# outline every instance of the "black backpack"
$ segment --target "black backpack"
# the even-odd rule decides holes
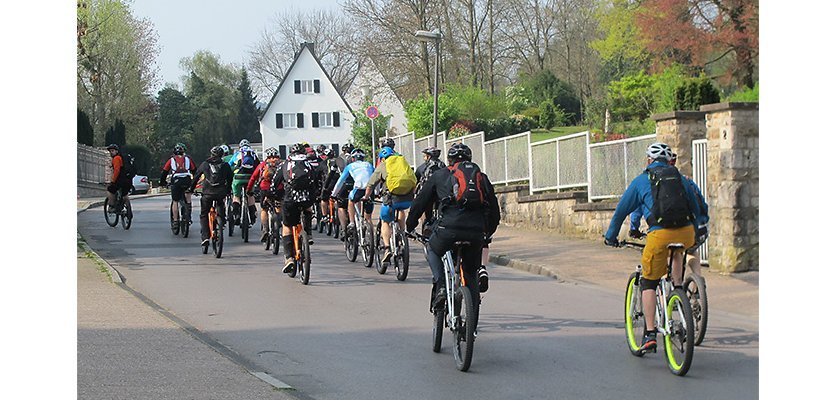
[[[445,168],[445,164],[441,161],[436,159],[430,159],[427,164],[426,168],[424,169],[420,179],[417,183],[415,193],[418,193],[435,171]]]
[[[654,203],[647,221],[650,226],[657,225],[667,228],[677,228],[692,224],[695,218],[688,201],[686,192],[681,175],[676,167],[667,165],[651,169],[647,169]]]
[[[448,199],[447,204],[455,205],[461,208],[469,210],[479,210],[485,208],[486,200],[484,182],[484,177],[477,165],[468,161],[462,161],[455,165],[448,167],[451,172],[450,178],[451,194]]]
[[[134,162],[134,158],[131,154],[123,154],[123,167],[125,176],[128,180],[132,180],[137,174],[137,170]]]
[[[224,185],[226,181],[223,175],[223,161],[218,163],[209,163],[208,173],[205,179],[206,185],[213,187],[218,187]]]
[[[286,179],[288,187],[296,191],[306,191],[315,189],[315,175],[314,166],[306,160],[291,160],[293,159],[287,161],[285,170],[287,171]]]

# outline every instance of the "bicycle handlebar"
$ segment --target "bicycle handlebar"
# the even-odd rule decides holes
[[[617,243],[619,243],[619,247],[634,247],[640,249],[641,249],[645,248],[646,244],[641,243],[631,242],[624,240],[622,240]]]
[[[416,232],[412,233],[408,232],[404,232],[406,236],[412,239],[414,239],[424,244],[428,243],[428,238]]]

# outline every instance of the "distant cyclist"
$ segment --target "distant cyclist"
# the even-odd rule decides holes
[[[242,208],[241,202],[244,187],[248,184],[250,178],[260,162],[255,152],[247,139],[243,139],[239,144],[239,149],[229,161],[234,173],[232,188],[233,202],[232,206],[233,216],[233,220],[236,225],[240,225]],[[255,200],[253,196],[249,196],[247,203],[250,223],[254,224],[257,209],[255,205]]]
[[[346,179],[342,188],[337,192],[336,196],[332,196],[333,189],[346,167],[351,161],[351,154],[355,148],[351,143],[346,143],[341,148],[343,154],[335,158],[331,166],[325,179],[323,190],[326,190],[325,194],[330,195],[336,199],[337,203],[339,224],[340,228],[343,232],[347,229],[348,209],[348,194],[352,191],[354,183],[353,178],[349,176]],[[339,235],[341,241],[345,241],[345,234]]]
[[[354,229],[355,210],[353,204],[360,201],[364,195],[366,186],[374,169],[365,159],[365,153],[360,149],[355,149],[351,154],[352,163],[348,164],[338,180],[330,196],[336,197],[343,186],[350,176],[354,182],[353,188],[348,195],[348,215],[349,221],[347,229]],[[363,209],[364,218],[370,222],[374,207],[373,202],[364,202]]]
[[[121,192],[124,205],[129,205],[130,201],[128,196],[133,186],[131,181],[126,172],[124,160],[120,152],[119,146],[115,144],[111,144],[106,147],[111,157],[112,172],[107,189],[108,204],[112,205],[116,204],[116,195],[117,191]],[[114,206],[110,206],[112,213],[116,211]]]
[[[407,217],[406,228],[408,232],[413,232],[425,211],[432,208],[436,202],[440,204],[439,210],[440,218],[434,223],[432,233],[429,238],[427,256],[433,276],[433,309],[442,308],[446,300],[444,270],[441,258],[458,241],[466,241],[470,244],[461,248],[464,271],[464,279],[474,301],[474,315],[477,322],[480,308],[480,299],[477,272],[480,265],[484,240],[495,232],[500,220],[500,211],[493,187],[486,174],[482,173],[476,164],[472,163],[472,150],[467,146],[458,142],[450,147],[447,156],[449,167],[436,171],[417,195]],[[454,190],[457,185],[460,189]]]
[[[171,213],[174,217],[171,223],[173,228],[179,227],[179,221],[181,217],[186,221],[191,222],[191,215],[192,207],[191,194],[186,190],[191,186],[193,179],[193,175],[197,168],[191,157],[186,154],[186,146],[182,143],[177,143],[174,147],[172,155],[166,162],[162,169],[159,182],[159,186],[166,186],[170,176],[171,198],[172,198]],[[186,215],[180,217],[179,212],[178,201],[185,199],[186,207]]]
[[[213,204],[218,215],[218,221],[222,224],[225,219],[226,208],[224,204],[224,200],[230,191],[233,178],[233,174],[230,166],[222,160],[223,150],[217,145],[210,150],[210,157],[199,166],[195,173],[193,181],[188,191],[193,193],[202,175],[203,176],[200,219],[201,227],[201,246],[208,246],[210,235],[208,214]]]
[[[319,184],[316,180],[317,176],[315,168],[309,161],[304,147],[300,144],[294,144],[290,149],[290,154],[287,161],[283,163],[279,173],[275,177],[274,184],[284,186],[284,193],[282,208],[282,245],[284,249],[285,261],[282,273],[291,273],[296,268],[294,254],[292,228],[301,223],[303,214],[308,228],[312,217],[311,207],[315,199],[315,191]]]
[[[655,323],[655,290],[661,278],[667,274],[667,262],[670,252],[667,246],[672,243],[681,243],[687,248],[693,246],[695,241],[695,230],[693,225],[697,220],[699,209],[697,198],[691,186],[675,167],[668,164],[673,155],[670,147],[663,143],[654,143],[647,147],[647,167],[645,171],[632,180],[618,203],[605,236],[604,243],[611,246],[619,246],[618,235],[625,218],[635,210],[640,208],[648,223],[649,227],[641,262],[642,268],[640,285],[642,292],[642,301],[645,325],[641,348],[643,352],[654,350],[657,346]],[[675,256],[672,267],[672,275],[673,285],[679,288],[682,284],[683,260]]]
[[[390,246],[392,230],[390,224],[395,218],[396,212],[400,227],[405,230],[406,212],[410,207],[415,195],[415,189],[417,180],[414,173],[405,158],[388,147],[384,147],[378,154],[381,161],[372,174],[366,186],[364,200],[370,199],[373,187],[378,183],[383,182],[382,190],[383,205],[380,212],[381,226],[381,234],[383,242],[383,255],[382,262],[388,262],[392,255]]]
[[[272,147],[265,150],[265,160],[259,164],[256,168],[249,181],[246,188],[247,194],[251,195],[256,183],[262,193],[261,202],[261,228],[262,232],[261,241],[264,242],[267,240],[268,228],[268,211],[271,206],[280,206],[281,198],[283,195],[283,186],[277,187],[273,186],[274,177],[279,173],[282,165],[282,161],[279,157],[279,153],[276,148]]]
[[[417,167],[415,171],[417,182],[417,186],[415,192],[418,194],[425,183],[435,171],[447,167],[439,158],[442,151],[431,145],[422,151],[424,163]],[[421,221],[421,227],[431,224],[435,208],[433,208],[426,211]]]

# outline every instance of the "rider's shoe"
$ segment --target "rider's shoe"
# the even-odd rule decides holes
[[[179,221],[177,220],[173,220],[172,222],[171,220],[171,225],[172,229],[176,229],[179,228]]]
[[[643,338],[641,347],[640,349],[642,353],[652,352],[656,352],[657,344],[656,335],[657,337],[657,331],[646,332]]]
[[[267,242],[268,234],[267,232],[263,232],[261,236],[260,242],[263,243]]]
[[[108,213],[116,213],[116,208],[113,206],[108,206]]]
[[[485,266],[481,265],[478,270],[478,277],[479,291],[482,293],[488,291],[489,285],[489,278],[488,273]]]
[[[210,240],[208,239],[203,239],[201,245],[201,246],[206,247],[208,247],[210,242]]]
[[[293,258],[287,258],[285,261],[285,265],[282,271],[284,273],[291,273],[293,270],[295,266],[295,262]]]
[[[384,252],[384,256],[383,254],[382,262],[389,262],[392,256],[392,254],[391,250],[389,246],[385,246],[384,248],[383,246]]]
[[[446,290],[444,286],[439,285],[436,290],[433,303],[433,308],[436,310],[440,310],[445,307],[446,299]]]

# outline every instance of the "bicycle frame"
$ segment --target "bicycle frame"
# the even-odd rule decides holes
[[[675,244],[671,244],[667,267],[667,273],[660,281],[655,291],[656,302],[655,313],[655,326],[659,333],[665,336],[671,334],[672,328],[670,315],[666,306],[668,300],[673,290],[672,273],[673,262],[677,254],[684,253],[684,246],[678,247]],[[622,244],[641,249],[645,246],[637,243],[623,242]],[[642,267],[640,264],[635,268],[640,275],[642,271]],[[682,264],[682,282],[684,277],[685,266]],[[634,306],[643,307],[642,302]],[[642,297],[638,295],[638,300]],[[677,311],[682,314],[681,310]]]
[[[454,257],[452,250],[447,251],[443,256],[442,259],[444,265],[445,273],[447,305],[447,314],[446,318],[448,328],[449,326],[454,332],[457,328],[457,317],[454,312],[454,290],[460,286],[465,287],[466,283],[463,272],[463,266],[459,265],[456,272],[455,260],[460,260],[460,248],[455,247],[458,257]]]

